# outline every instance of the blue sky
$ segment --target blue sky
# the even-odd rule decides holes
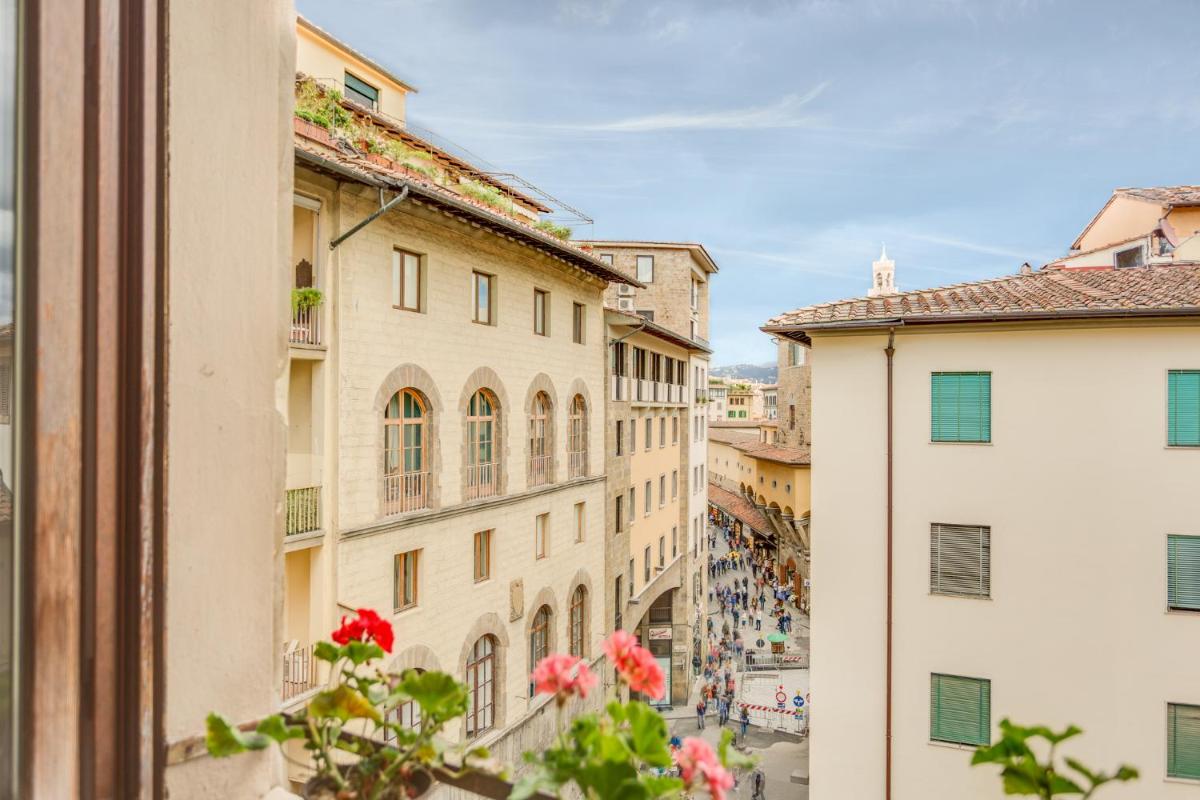
[[[865,293],[881,243],[886,243],[901,289],[934,286],[1014,272],[1024,260],[1038,265],[1063,252],[1115,186],[1200,183],[1200,65],[1186,32],[1200,31],[1200,1],[1168,0],[1044,2],[1037,0],[692,0],[685,2],[586,0],[297,0],[298,11],[394,70],[421,91],[410,99],[408,118],[546,190],[594,218],[576,237],[701,241],[722,267],[712,291],[712,337],[717,365],[773,360],[773,348],[757,326],[782,310]]]

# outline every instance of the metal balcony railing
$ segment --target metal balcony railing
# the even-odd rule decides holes
[[[553,470],[553,457],[549,455],[535,456],[530,458],[529,468],[528,483],[530,487],[544,485],[550,483]]]
[[[282,699],[286,701],[316,687],[317,683],[316,662],[314,656],[314,645],[307,645],[285,653],[283,657],[283,670]]]
[[[289,342],[294,344],[317,345],[322,345],[320,325],[320,307],[315,307],[293,309],[289,337]]]
[[[572,451],[568,453],[568,477],[573,478],[586,477],[588,469],[588,454],[586,450]]]
[[[287,490],[286,495],[286,535],[293,535],[318,530],[321,526],[320,508],[321,486],[316,486]]]
[[[390,515],[425,509],[429,507],[429,472],[408,472],[385,474],[384,500],[385,514]]]
[[[475,464],[467,466],[466,499],[478,499],[493,496],[498,493],[499,475],[499,464],[494,462]]]

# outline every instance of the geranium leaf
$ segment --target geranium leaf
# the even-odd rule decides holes
[[[318,693],[310,700],[309,711],[315,718],[335,718],[343,722],[357,718],[363,718],[381,722],[381,717],[378,711],[362,694],[346,685],[340,685],[334,689]]]
[[[215,757],[226,757],[250,750],[260,750],[267,747],[271,740],[260,733],[243,733],[218,714],[210,713],[206,719],[205,743],[209,754]]]

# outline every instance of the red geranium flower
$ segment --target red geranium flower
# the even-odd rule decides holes
[[[650,652],[638,645],[635,636],[623,630],[617,630],[602,645],[607,657],[619,674],[629,685],[632,690],[640,692],[654,699],[661,699],[665,693],[665,680],[662,670]]]
[[[598,681],[597,677],[579,657],[562,654],[552,654],[540,660],[531,676],[538,694],[554,694],[558,703],[562,704],[570,697],[576,695],[586,698],[589,691]]]
[[[383,619],[372,609],[358,609],[357,617],[353,619],[342,616],[340,627],[331,634],[333,641],[343,646],[353,640],[368,642],[373,641],[386,652],[390,653],[394,642],[394,633],[390,622]]]

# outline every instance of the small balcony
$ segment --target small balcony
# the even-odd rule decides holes
[[[499,464],[495,462],[468,465],[465,492],[466,500],[472,500],[494,496],[498,494],[499,480]]]
[[[321,513],[320,508],[321,486],[312,486],[302,488],[287,490],[286,495],[286,522],[285,535],[291,536],[319,530],[321,526]]]
[[[317,686],[317,672],[313,645],[297,647],[294,642],[283,655],[283,669],[282,698],[285,702]]]
[[[528,483],[530,487],[545,485],[552,481],[553,467],[553,457],[548,455],[530,457]]]
[[[580,451],[572,451],[568,453],[568,478],[575,478],[586,477],[588,472],[588,454],[586,450]]]
[[[295,344],[317,346],[322,345],[320,321],[320,306],[293,309],[289,334],[289,344]]]
[[[384,475],[385,484],[384,511],[386,515],[400,514],[429,508],[429,472],[408,472]]]

